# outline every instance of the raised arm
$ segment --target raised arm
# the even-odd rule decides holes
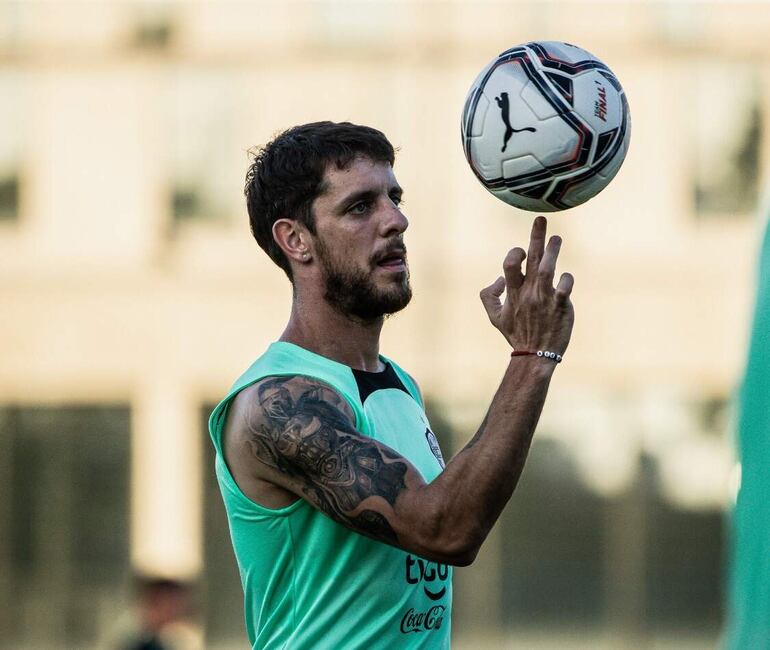
[[[348,404],[327,385],[302,377],[269,378],[243,391],[236,399],[235,419],[227,424],[246,437],[258,477],[301,497],[339,523],[362,534],[438,562],[459,565],[470,564],[514,490],[522,470],[556,362],[536,356],[512,357],[486,416],[476,435],[435,480],[426,485],[418,471],[394,450],[356,431],[352,412]],[[539,218],[534,224],[525,276],[520,269],[526,255],[522,249],[512,249],[504,264],[505,275],[482,292],[482,300],[493,323],[516,350],[546,350],[563,354],[569,341],[574,317],[569,297],[573,279],[565,273],[556,289],[551,285],[561,240],[553,237],[545,249],[545,219]]]

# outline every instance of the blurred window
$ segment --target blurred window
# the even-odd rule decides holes
[[[20,187],[20,175],[19,171],[21,155],[23,108],[23,89],[20,75],[16,72],[11,72],[0,68],[0,126],[0,192],[0,223],[17,220],[19,213]]]
[[[173,41],[174,33],[174,22],[166,6],[162,5],[145,3],[137,5],[134,9],[135,15],[132,37],[132,44],[136,49],[150,51],[161,52],[169,48]]]
[[[503,619],[513,628],[531,625],[580,625],[601,619],[603,605],[604,517],[602,500],[582,484],[566,447],[553,440],[545,438],[535,440],[517,490],[501,519],[503,546],[501,557]]]
[[[728,434],[729,430],[729,421],[732,416],[731,408],[732,404],[730,397],[723,395],[711,395],[695,401],[692,407],[695,412],[695,416],[699,431],[704,435],[708,435],[721,438]]]
[[[2,2],[0,5],[0,50],[3,54],[14,53],[17,51],[21,35],[21,10],[20,3],[8,2]]]
[[[669,504],[659,490],[658,463],[653,457],[641,456],[635,482],[623,493],[611,498],[591,492],[577,471],[569,446],[543,436],[535,439],[523,476],[512,500],[501,517],[502,548],[500,558],[502,617],[511,632],[578,629],[607,627],[625,638],[641,640],[661,635],[689,633],[690,629],[716,640],[721,622],[723,535],[723,513],[716,510],[686,510]]]
[[[10,170],[4,174],[0,173],[0,221],[8,221],[15,220],[18,216],[19,192],[19,175]]]
[[[350,1],[318,4],[312,8],[317,12],[314,22],[317,36],[323,39],[323,45],[327,47],[372,47],[373,45],[391,42],[398,33],[400,24],[399,18],[403,18],[404,6],[394,6],[390,3],[378,0],[364,3]]]
[[[105,407],[94,406],[26,407],[0,406],[0,581],[0,635],[4,646],[38,648],[84,647],[94,644],[106,624],[115,616],[124,595],[121,590],[129,569],[129,408],[124,406]]]
[[[698,629],[718,634],[722,617],[722,605],[724,574],[724,537],[725,521],[723,513],[714,511],[688,511],[675,508],[657,495],[653,495],[648,504],[647,511],[645,605],[644,609],[650,627],[658,631]]]
[[[204,573],[203,577],[204,613],[204,623],[207,648],[225,648],[244,647],[248,645],[245,632],[243,595],[239,574],[230,536],[227,518],[214,469],[215,451],[208,432],[208,417],[216,405],[212,404],[203,407],[201,413],[201,428],[204,439]]]
[[[181,66],[174,73],[170,87],[171,99],[171,141],[169,209],[173,227],[193,221],[223,223],[244,212],[243,184],[248,162],[238,118],[248,108],[244,93],[246,88],[240,75],[219,70],[215,72],[198,69],[194,66]]]
[[[694,200],[696,213],[698,217],[746,215],[754,212],[757,205],[761,143],[763,135],[763,110],[757,73],[749,66],[714,61],[693,69],[694,86],[691,123],[694,130]]]

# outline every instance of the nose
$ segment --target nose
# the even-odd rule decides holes
[[[381,234],[386,237],[403,234],[408,227],[409,223],[407,218],[398,206],[394,203],[389,201],[389,206],[382,221],[381,230]]]

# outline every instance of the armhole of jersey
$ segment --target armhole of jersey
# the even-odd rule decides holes
[[[421,392],[416,382],[409,373],[404,370],[397,364],[390,359],[381,355],[379,355],[393,367],[397,375],[407,389],[411,396],[424,411],[425,407]]]
[[[285,516],[291,514],[303,504],[312,507],[306,500],[300,497],[290,505],[274,509],[255,502],[243,492],[232,475],[226,462],[222,447],[222,438],[224,427],[231,402],[243,390],[269,377],[289,377],[300,376],[323,383],[336,393],[349,404],[354,415],[355,421],[354,425],[357,431],[361,432],[361,420],[362,414],[353,402],[343,393],[323,379],[302,373],[273,373],[249,381],[231,391],[223,401],[219,403],[209,417],[209,433],[215,448],[215,470],[217,475],[231,494],[244,505],[261,513],[274,516]]]

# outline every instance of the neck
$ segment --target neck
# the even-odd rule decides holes
[[[373,321],[361,321],[353,317],[342,314],[321,298],[304,299],[295,293],[290,319],[279,341],[289,342],[353,368],[371,372],[377,372],[383,370],[379,358],[379,336],[385,318],[381,317]]]

